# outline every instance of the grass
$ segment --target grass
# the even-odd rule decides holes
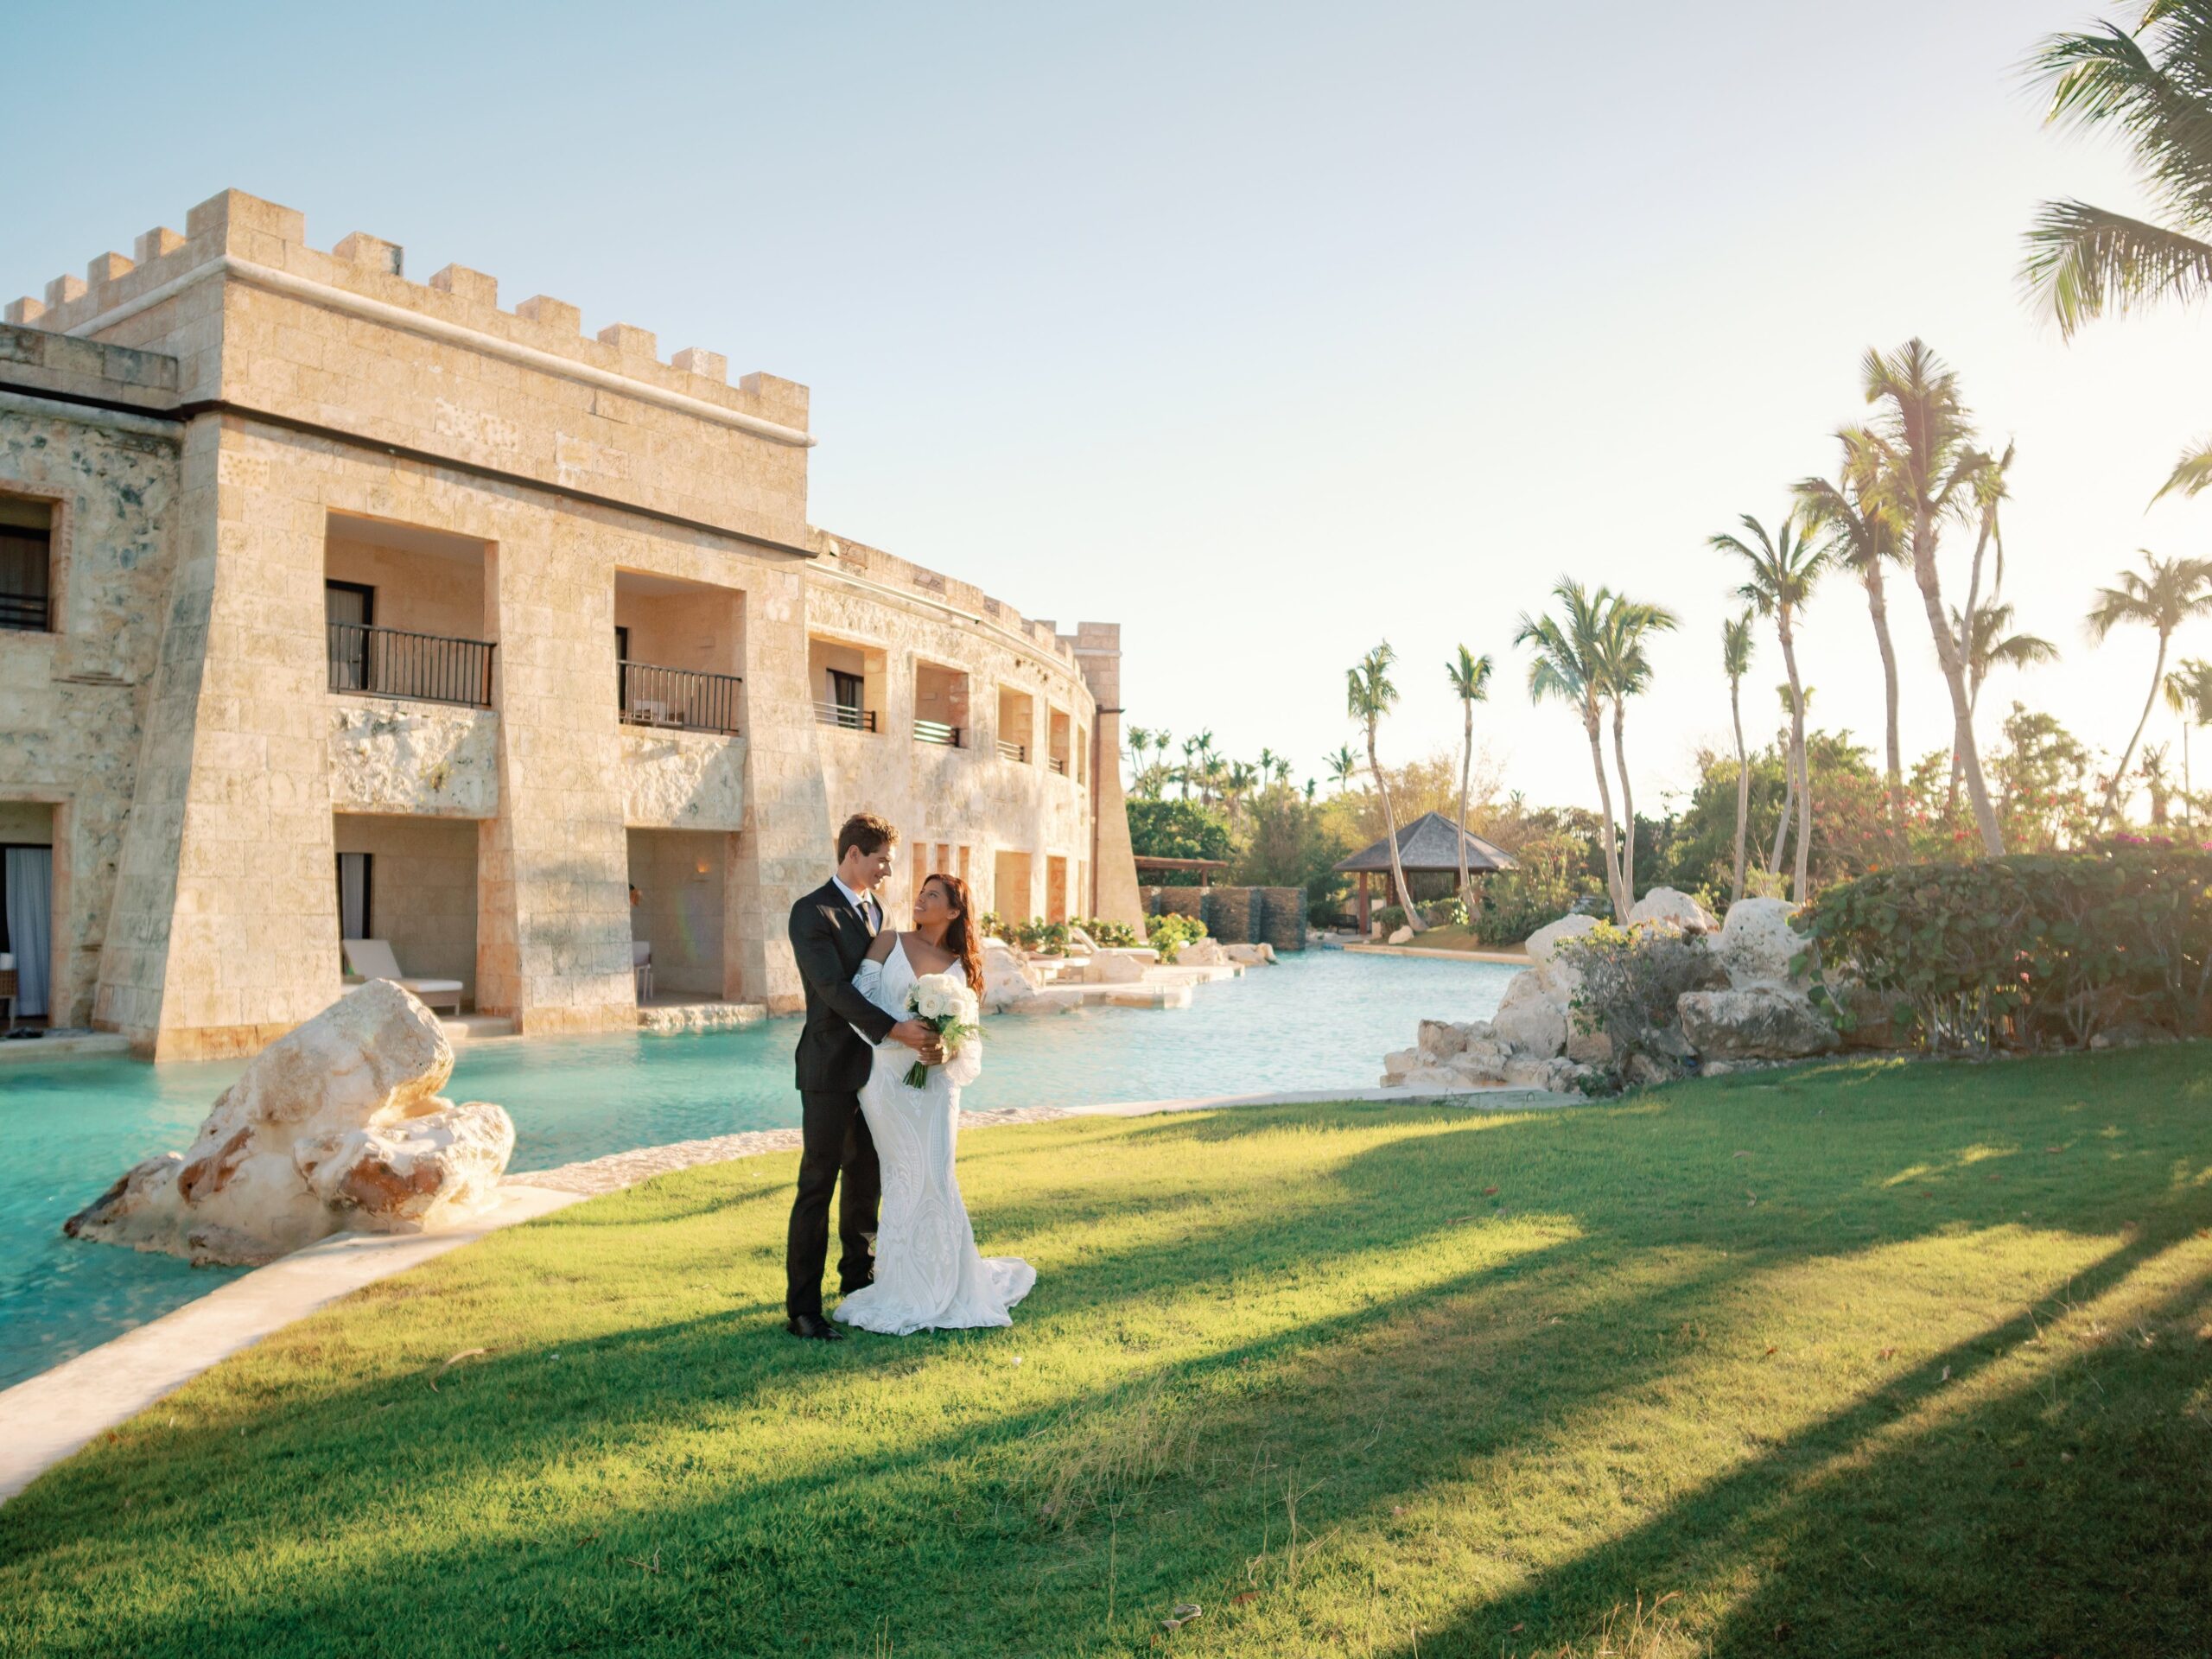
[[[1042,1278],[1013,1330],[801,1345],[779,1333],[776,1302],[791,1159],[766,1158],[690,1172],[507,1232],[360,1294],[225,1363],[0,1507],[0,1652],[16,1654],[1320,1655],[2178,1655],[2212,1647],[2212,1072],[2202,1046],[1969,1068],[1866,1063],[1738,1077],[1546,1116],[1357,1105],[1051,1123],[975,1136],[963,1173],[985,1247],[1034,1261]]]

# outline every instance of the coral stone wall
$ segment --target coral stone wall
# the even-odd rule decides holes
[[[499,807],[499,717],[492,709],[334,693],[327,698],[329,788],[333,810],[341,812],[405,814],[479,819],[496,817]]]
[[[181,445],[175,427],[138,416],[0,392],[0,493],[45,503],[54,515],[51,632],[0,630],[0,800],[39,804],[54,844],[51,1020],[58,1026],[91,1023],[104,950],[135,955],[146,942],[129,931],[116,937],[114,904],[126,821],[137,786],[143,721],[171,594],[174,515],[181,486]],[[132,397],[158,408],[176,375],[172,361],[15,327],[0,327],[0,378],[119,401]]]
[[[1033,734],[1003,732],[1001,706],[1058,707],[1090,723],[1092,702],[1076,664],[1057,643],[979,626],[917,594],[912,600],[842,580],[836,566],[808,575],[808,626],[849,645],[883,654],[885,699],[874,732],[817,724],[815,737],[830,823],[862,810],[892,821],[907,844],[971,848],[970,882],[981,907],[1027,917],[1046,910],[1042,877],[1048,859],[1089,860],[1089,789],[1073,775],[1052,772]],[[942,716],[918,711],[916,688],[924,667],[956,666],[968,677],[968,721],[958,749],[915,741],[913,721]],[[892,914],[902,915],[911,902],[916,862],[909,856],[898,862],[886,899]],[[1000,891],[1001,870],[1029,869],[1027,892]],[[997,744],[1001,736],[1029,745],[1026,762],[1002,758]],[[1027,864],[1001,861],[1001,852],[1021,855]]]

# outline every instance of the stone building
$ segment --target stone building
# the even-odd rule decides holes
[[[502,311],[494,277],[455,265],[412,283],[397,245],[358,232],[319,252],[294,210],[229,191],[190,211],[183,234],[159,228],[9,308],[0,335],[0,837],[11,939],[57,1023],[121,1031],[157,1058],[251,1052],[340,994],[342,936],[386,939],[407,974],[462,980],[464,999],[531,1033],[634,1026],[642,943],[658,995],[791,1009],[799,993],[783,928],[789,903],[824,877],[836,823],[863,808],[898,823],[906,841],[892,906],[926,868],[963,873],[986,910],[1138,919],[1119,773],[1118,627],[1087,622],[1065,635],[965,584],[809,525],[807,388],[764,373],[728,384],[722,356],[692,347],[662,361],[651,332],[620,322],[584,336],[577,308],[543,295]]]

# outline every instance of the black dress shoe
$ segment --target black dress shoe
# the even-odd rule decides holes
[[[820,1316],[810,1314],[798,1314],[789,1317],[786,1328],[789,1333],[796,1337],[828,1341],[842,1341],[845,1334],[834,1325]]]

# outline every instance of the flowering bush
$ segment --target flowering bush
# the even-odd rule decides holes
[[[1889,1007],[1891,1018],[1929,1052],[1987,1052],[1993,1047],[2082,1046],[2100,1033],[2139,1021],[2182,1034],[2204,1031],[2212,983],[2212,854],[2120,843],[2086,854],[2019,855],[1956,865],[1913,865],[1880,871],[1822,893],[1798,919],[1819,970],[1814,991],[1847,1027],[1855,1021],[1849,987],[1859,984]]]
[[[1196,918],[1175,914],[1166,914],[1149,918],[1147,923],[1148,943],[1157,950],[1161,963],[1172,964],[1176,961],[1183,946],[1207,935],[1205,922]]]
[[[1639,1054],[1664,1073],[1680,1073],[1690,1052],[1681,1030],[1675,1002],[1683,993],[1724,985],[1726,976],[1704,937],[1656,925],[1623,929],[1603,921],[1595,928],[1560,942],[1558,957],[1580,974],[1580,982],[1572,999],[1572,1014],[1579,1030],[1605,1036],[1609,1049],[1601,1068],[1615,1089],[1628,1079],[1631,1063]]]

